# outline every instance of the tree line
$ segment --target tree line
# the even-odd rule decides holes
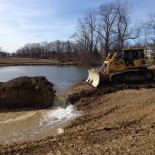
[[[67,41],[55,40],[57,41],[47,42],[46,41],[39,43],[29,43],[19,49],[14,53],[13,54],[14,57],[32,58],[42,58],[46,59],[49,58],[56,59],[63,62],[66,61],[76,61],[76,62],[88,64],[89,62],[90,57],[88,56],[87,52],[83,51],[81,51],[81,48],[79,44],[75,42],[71,41]],[[101,57],[99,53],[94,54],[94,55],[96,59],[100,59]],[[95,58],[94,61],[95,63]]]
[[[71,36],[71,40],[65,41],[60,41],[60,40],[49,42],[44,41],[40,43],[29,43],[24,46],[16,51],[12,56],[21,57],[46,58],[56,58],[62,61],[80,61],[90,63],[88,62],[100,61],[102,57],[106,57],[109,52],[112,51],[122,52],[123,48],[134,46],[135,47],[144,47],[149,46],[153,48],[155,47],[155,13],[150,14],[145,22],[139,22],[133,23],[130,18],[133,17],[133,11],[130,5],[126,1],[122,2],[118,1],[114,1],[109,3],[105,3],[101,5],[95,10],[89,10],[83,17],[78,19],[77,25],[75,33]],[[133,40],[135,40],[133,44]]]
[[[69,41],[64,41],[56,40],[58,41],[49,42],[49,43],[45,41],[41,43],[29,43],[25,45],[25,46],[21,48],[16,51],[15,55],[19,57],[24,57],[41,58],[58,57],[63,55],[65,59],[65,57],[72,57],[72,55],[76,53],[76,47],[74,43]]]

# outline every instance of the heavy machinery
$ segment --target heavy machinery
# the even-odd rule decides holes
[[[117,53],[111,54],[113,53],[108,54],[107,58],[106,59],[103,63],[103,64],[99,70],[94,69],[88,70],[88,78],[86,81],[90,83],[95,87],[96,87],[106,81],[119,82],[141,81],[153,81],[155,76],[153,71],[148,69],[148,67],[146,59],[144,53],[144,49],[142,48],[131,48],[127,49],[124,49],[122,55],[118,55]]]

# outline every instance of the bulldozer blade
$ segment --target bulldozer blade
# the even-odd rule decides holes
[[[100,73],[97,71],[93,69],[89,70],[88,71],[88,79],[85,81],[91,84],[95,87],[97,87],[100,83]]]

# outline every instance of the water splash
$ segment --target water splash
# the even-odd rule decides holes
[[[11,118],[0,122],[1,123],[0,128],[0,144],[5,143],[15,142],[22,141],[33,140],[40,139],[40,137],[45,136],[43,135],[50,136],[46,134],[50,134],[52,133],[48,131],[52,131],[52,132],[60,128],[61,126],[65,125],[65,123],[78,117],[81,116],[82,113],[81,112],[76,110],[73,105],[70,105],[65,108],[59,107],[49,109],[34,111],[29,111],[21,113],[20,112],[20,116],[16,116],[15,118]],[[9,115],[12,116],[12,113]],[[58,135],[58,132],[54,133],[56,134],[57,133]],[[16,115],[15,112],[14,115]]]
[[[81,116],[81,112],[75,110],[73,105],[70,105],[65,108],[61,108],[59,107],[54,110],[51,112],[52,111],[47,111],[45,115],[44,113],[43,119],[40,121],[40,125],[47,124],[47,126],[52,127],[58,126],[59,125],[70,120],[72,120],[80,116]]]

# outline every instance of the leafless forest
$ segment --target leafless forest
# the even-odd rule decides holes
[[[103,58],[107,56],[110,51],[116,51],[121,53],[122,49],[128,47],[149,47],[155,53],[155,12],[153,13],[146,14],[146,19],[148,20],[143,21],[139,21],[133,20],[134,15],[134,11],[130,5],[125,1],[122,3],[115,1],[111,3],[105,3],[101,5],[95,10],[88,10],[86,14],[83,15],[83,17],[78,19],[76,28],[75,29],[75,33],[69,36],[69,40],[65,41],[58,40],[49,42],[45,41],[38,43],[28,43],[23,47],[20,48],[11,55],[15,57],[38,58],[53,58],[57,59],[61,61],[78,61],[87,63],[92,64],[97,61],[99,61]],[[1,50],[1,56],[5,57],[7,54]]]

